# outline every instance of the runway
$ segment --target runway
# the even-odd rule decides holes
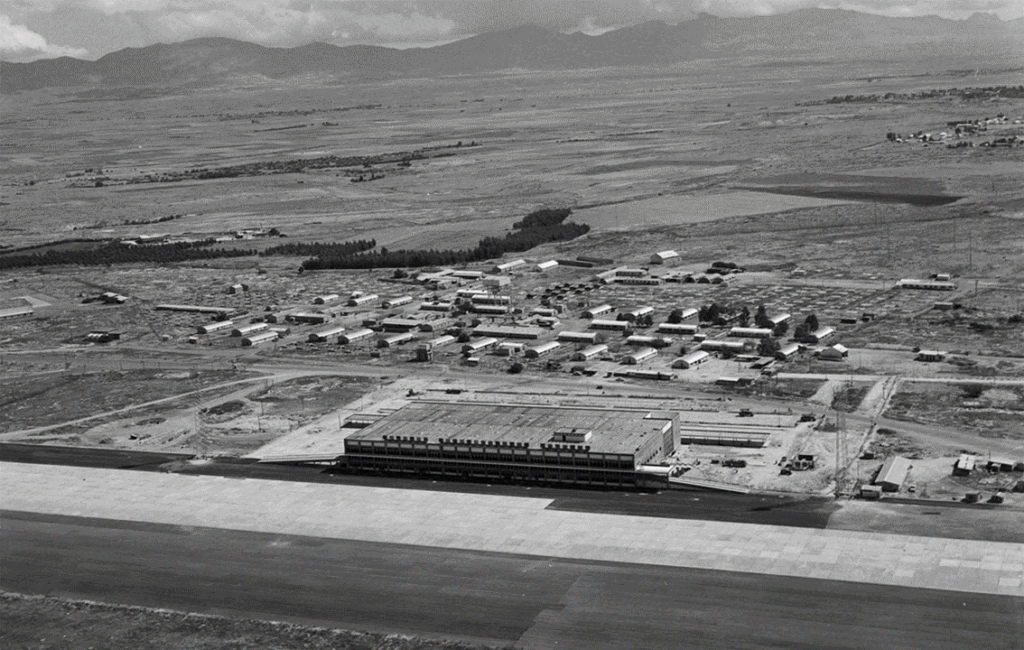
[[[527,648],[613,649],[664,648],[865,648],[958,650],[976,645],[980,638],[989,648],[1020,648],[1024,635],[1024,598],[757,574],[474,551],[56,515],[3,511],[0,516],[1,587],[12,591],[58,595],[180,610],[295,621],[338,627],[485,641]]]

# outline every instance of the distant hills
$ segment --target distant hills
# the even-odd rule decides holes
[[[842,10],[808,9],[771,16],[723,18],[704,13],[674,26],[653,21],[592,36],[580,33],[564,34],[532,26],[474,36],[456,42],[428,48],[399,49],[361,45],[342,47],[321,43],[292,48],[272,48],[226,38],[202,38],[179,43],[123,49],[93,61],[64,57],[24,63],[0,63],[0,91],[7,93],[50,87],[175,85],[187,83],[213,83],[238,75],[260,75],[274,79],[310,73],[356,74],[373,77],[417,75],[432,76],[516,69],[549,70],[670,64],[699,58],[745,56],[773,58],[803,56],[837,58],[895,59],[909,56],[978,55],[1024,52],[1024,18],[1005,22],[981,13],[960,22],[937,17],[893,18]]]

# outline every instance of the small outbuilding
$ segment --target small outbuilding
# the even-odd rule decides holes
[[[929,362],[940,362],[944,360],[947,352],[935,350],[922,350],[917,353],[915,359],[916,361]]]
[[[653,254],[650,259],[650,264],[669,264],[677,262],[679,260],[679,256],[677,252],[673,250],[667,250]]]
[[[890,492],[895,492],[899,491],[905,482],[911,468],[911,464],[909,459],[899,456],[893,456],[886,460],[880,469],[878,474],[873,483],[881,487],[883,491]]]
[[[698,367],[709,361],[711,357],[708,352],[701,350],[697,350],[675,360],[672,365],[673,368],[682,369],[690,369]]]

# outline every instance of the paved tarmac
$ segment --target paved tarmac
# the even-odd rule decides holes
[[[948,539],[751,524],[551,510],[551,499],[329,485],[0,462],[0,491],[3,509],[35,513],[214,528],[486,552],[510,553],[588,561],[608,561],[682,568],[705,569],[1024,597],[1024,544]]]
[[[167,463],[174,463],[174,471],[181,474],[303,482],[432,491],[546,498],[551,500],[550,509],[615,514],[628,514],[657,517],[701,519],[804,527],[825,528],[831,515],[838,507],[833,499],[736,494],[702,491],[670,490],[658,492],[543,487],[443,480],[439,481],[337,472],[313,466],[285,465],[258,463],[251,459],[223,458],[200,464],[185,464],[194,456],[93,448],[62,447],[11,443],[0,443],[0,461],[11,462],[157,471],[167,471]]]
[[[791,577],[428,547],[4,511],[0,513],[0,552],[5,561],[0,584],[4,589],[199,612],[293,621],[327,626],[476,640],[531,649],[567,648],[585,650],[792,648],[954,650],[970,647],[1020,648],[1024,635],[1024,598]]]

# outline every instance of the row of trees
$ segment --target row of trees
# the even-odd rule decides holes
[[[273,256],[303,256],[342,257],[360,253],[376,248],[376,242],[373,238],[368,240],[355,240],[343,242],[317,243],[289,243],[270,247],[261,251],[260,255]]]
[[[0,256],[0,269],[42,266],[65,265],[107,265],[145,262],[157,264],[254,255],[256,251],[249,249],[229,249],[208,247],[216,240],[210,239],[197,242],[184,242],[159,245],[131,246],[115,242],[89,249],[52,250],[24,255]]]
[[[261,251],[248,248],[212,248],[217,240],[210,238],[194,242],[178,242],[166,244],[128,245],[118,242],[97,242],[97,246],[89,248],[52,249],[35,252],[0,256],[0,269],[62,265],[107,265],[137,263],[163,264],[168,263],[261,255],[268,256],[295,256],[319,254],[350,256],[372,249],[377,245],[374,239],[329,243],[292,243],[271,247]]]
[[[389,250],[383,246],[379,251],[360,254],[334,255],[319,255],[306,260],[302,264],[303,270],[397,268],[417,268],[471,263],[499,257],[505,253],[526,251],[544,243],[571,240],[588,232],[590,228],[587,224],[562,223],[571,213],[570,209],[553,211],[541,210],[527,215],[514,230],[503,237],[488,237],[481,240],[475,248],[455,250]]]

